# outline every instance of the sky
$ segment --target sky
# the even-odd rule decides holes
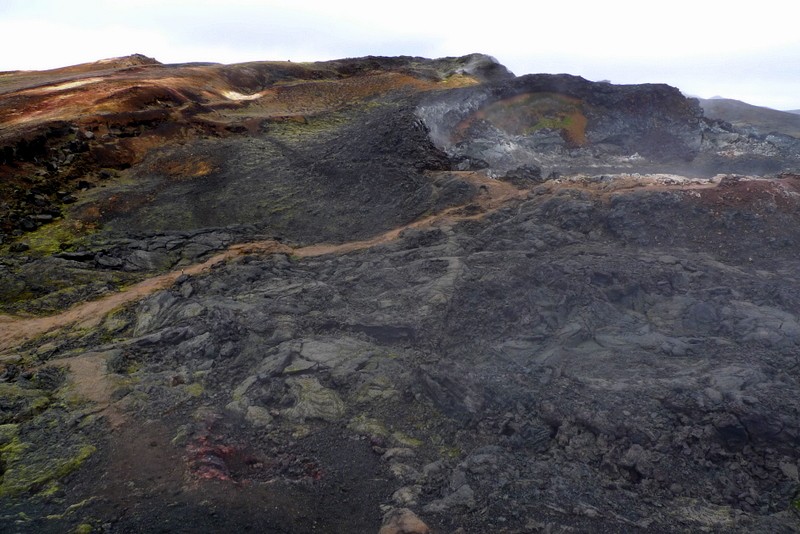
[[[405,0],[397,2],[318,0],[0,0],[0,70],[40,70],[138,53],[169,63],[200,61],[231,63],[261,60],[311,61],[370,55],[457,56],[478,52],[491,55],[518,75],[544,72],[573,74],[614,83],[669,83],[691,96],[707,97],[722,96],[777,109],[800,109],[800,18],[786,0],[764,0],[754,3],[708,0],[673,0],[655,3],[624,0],[519,1],[467,1]]]

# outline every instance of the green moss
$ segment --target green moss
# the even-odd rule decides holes
[[[19,424],[2,424],[0,427],[0,453],[4,447],[8,445],[18,438],[19,432]]]
[[[295,405],[283,411],[285,416],[301,422],[307,419],[320,419],[332,422],[338,420],[344,415],[346,408],[336,391],[325,387],[314,377],[292,377],[287,380],[291,394],[295,399]]]
[[[62,408],[66,410],[77,410],[87,405],[87,400],[84,396],[77,392],[74,384],[68,382],[68,384],[58,389],[55,395],[55,401],[52,407],[57,408]],[[61,422],[55,419],[49,424],[54,425],[59,425]]]
[[[60,312],[76,303],[94,299],[108,292],[110,288],[118,289],[126,283],[130,284],[141,278],[142,274],[113,271],[99,271],[82,267],[66,267],[58,263],[47,260],[35,260],[18,268],[12,275],[0,279],[0,313],[46,315]]]
[[[395,442],[399,445],[406,447],[415,448],[422,446],[424,442],[416,438],[411,437],[401,432],[394,432],[391,436]]]
[[[307,425],[303,424],[299,424],[295,426],[294,425],[291,435],[293,439],[304,439],[312,434],[312,429]]]
[[[39,396],[34,399],[30,404],[31,410],[35,413],[41,412],[48,407],[50,403],[50,399],[45,396]]]
[[[71,505],[61,514],[53,514],[46,516],[47,519],[52,520],[61,520],[65,518],[79,510],[89,504],[93,502],[98,498],[95,497],[90,497],[79,502]]]
[[[444,457],[454,459],[461,457],[463,453],[462,449],[456,446],[451,446],[449,447],[439,447],[439,454]]]
[[[29,288],[24,285],[24,282],[17,280],[13,280],[5,287],[0,290],[0,301],[2,304],[0,307],[0,311],[11,312],[16,312],[15,304],[25,303],[37,297]]]
[[[348,429],[365,436],[388,437],[389,435],[389,431],[384,424],[376,419],[370,418],[363,414],[361,414],[351,419],[348,425]]]
[[[81,225],[75,223],[61,220],[41,226],[40,228],[26,235],[25,240],[29,244],[31,252],[46,255],[51,255],[62,251],[64,246],[72,247],[83,239],[89,231]]]
[[[344,113],[335,112],[316,115],[308,115],[304,116],[303,120],[283,120],[279,119],[269,122],[267,129],[269,134],[287,142],[295,142],[320,135],[329,134],[334,132],[339,128],[353,120],[352,117]]]
[[[204,392],[204,388],[202,384],[195,382],[196,383],[189,384],[185,386],[185,391],[193,397],[197,397],[201,396]]]
[[[18,512],[17,517],[19,522],[28,522],[32,520],[33,519],[24,512]]]
[[[101,327],[105,335],[109,337],[112,337],[119,334],[130,326],[131,322],[127,308],[118,308],[109,313],[104,320]]]
[[[6,413],[14,414],[15,420],[24,419],[43,411],[51,402],[48,396],[41,390],[23,388],[15,384],[9,383],[0,383],[0,397],[7,407]]]
[[[398,446],[414,448],[422,446],[424,442],[416,438],[411,437],[402,432],[398,431],[393,432],[389,429],[380,421],[376,419],[368,417],[364,414],[352,418],[348,424],[348,429],[362,435],[369,436],[389,438]]]
[[[19,440],[19,425],[13,424],[0,425],[0,462],[7,466],[16,462],[21,458],[29,446]]]
[[[565,115],[554,117],[542,118],[534,125],[526,130],[526,133],[531,133],[538,130],[545,129],[558,129],[567,128],[571,121],[571,117]]]
[[[90,534],[94,530],[93,526],[87,523],[84,523],[79,525],[74,529],[73,533],[76,534]]]
[[[75,448],[72,455],[65,457],[53,457],[34,452],[30,446],[20,442],[17,446],[21,452],[9,457],[0,485],[0,497],[17,495],[22,493],[52,491],[53,486],[58,480],[75,471],[97,450],[93,445],[85,445]]]
[[[359,403],[373,403],[377,401],[393,399],[399,397],[399,392],[393,386],[393,382],[387,377],[380,375],[360,387],[355,395],[355,401]],[[371,364],[374,368],[376,363],[371,360],[365,367],[368,371]]]
[[[50,497],[56,494],[61,488],[59,484],[55,481],[51,481],[40,491],[36,494],[40,497]]]

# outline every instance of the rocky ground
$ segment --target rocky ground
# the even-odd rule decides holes
[[[0,525],[8,532],[184,532],[224,530],[267,532],[796,532],[800,527],[800,259],[795,252],[800,238],[800,141],[752,134],[704,118],[698,105],[667,86],[615,86],[564,76],[514,76],[486,56],[438,59],[370,58],[315,64],[161,65],[141,56],[43,73],[0,73],[4,190],[0,341]]]

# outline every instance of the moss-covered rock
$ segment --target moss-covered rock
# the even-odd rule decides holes
[[[295,405],[285,410],[283,414],[291,419],[297,420],[314,419],[320,419],[333,422],[341,419],[345,412],[345,406],[340,396],[334,390],[326,388],[314,377],[293,377],[285,380],[290,389],[290,394],[295,398]]]
[[[186,385],[184,389],[187,394],[192,397],[198,397],[202,395],[204,391],[203,384],[196,382],[190,384]]]
[[[376,437],[385,437],[389,436],[390,432],[388,428],[383,423],[376,419],[368,417],[364,414],[360,414],[353,418],[352,418],[348,424],[348,429],[365,436]]]
[[[60,312],[77,303],[95,299],[111,290],[119,289],[138,279],[139,275],[119,271],[94,269],[91,264],[70,261],[50,256],[33,257],[27,262],[10,262],[6,269],[0,269],[0,313],[21,314],[50,314]]]
[[[76,221],[66,221],[62,220],[49,224],[44,225],[35,231],[30,233],[26,237],[26,242],[29,244],[31,253],[46,255],[51,255],[75,246],[81,243],[86,235],[94,231],[94,228],[88,226]]]
[[[354,399],[357,403],[364,404],[371,404],[377,401],[386,401],[396,399],[401,395],[394,386],[393,382],[386,376],[382,375],[378,375],[361,386],[357,391]]]
[[[15,383],[0,383],[0,423],[8,423],[22,421],[44,410],[50,403],[50,399],[44,390],[23,387]]]
[[[64,450],[60,448],[56,455],[50,455],[57,451],[36,449],[33,445],[20,442],[17,436],[9,444],[0,448],[0,453],[6,466],[0,484],[0,497],[17,495],[24,493],[45,491],[62,478],[79,468],[95,451],[95,447],[87,444]]]
[[[273,419],[270,413],[266,408],[259,406],[249,406],[246,411],[245,417],[248,422],[257,427],[264,427],[269,425]]]

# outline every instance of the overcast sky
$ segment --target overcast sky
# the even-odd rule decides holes
[[[0,70],[45,69],[142,52],[163,62],[209,61],[227,63],[260,60],[320,60],[371,55],[457,56],[479,51],[492,55],[518,75],[541,72],[577,74],[592,80],[608,79],[614,83],[662,82],[677,86],[687,94],[704,97],[720,95],[778,109],[800,109],[800,18],[786,0],[766,0],[745,3],[711,0],[673,0],[655,3],[624,0],[519,1],[468,1],[404,0],[396,2],[253,0],[0,0]]]

